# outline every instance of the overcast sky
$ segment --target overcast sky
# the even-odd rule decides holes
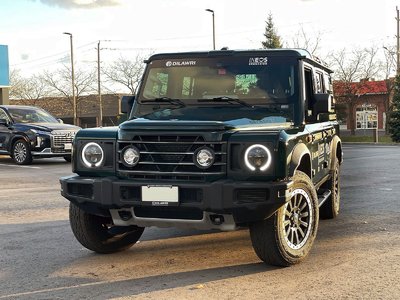
[[[326,55],[329,51],[344,48],[368,47],[372,45],[383,46],[395,45],[396,25],[396,0],[278,0],[272,1],[248,0],[244,1],[234,0],[80,0],[0,0],[0,44],[8,45],[11,69],[16,68],[25,73],[36,73],[59,66],[63,61],[68,63],[69,47],[69,37],[61,33],[68,32],[73,34],[75,56],[78,66],[95,66],[97,41],[101,39],[101,49],[102,61],[107,62],[119,56],[132,57],[139,53],[204,50],[212,49],[212,15],[204,10],[208,8],[215,10],[216,32],[216,48],[227,46],[232,49],[260,48],[268,13],[272,13],[276,27],[283,40],[290,44],[302,26],[309,37],[321,35],[321,55]]]

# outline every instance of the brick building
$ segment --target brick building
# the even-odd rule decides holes
[[[40,107],[49,112],[56,117],[62,119],[66,123],[73,124],[73,106],[66,98],[60,97],[47,97],[36,100],[10,100],[10,104],[24,105],[28,105]],[[96,127],[98,123],[100,113],[99,104],[99,99],[97,95],[89,95],[80,97],[77,102],[77,111],[78,125],[84,128]],[[121,113],[120,106],[122,94],[108,94],[102,95],[103,111],[103,126],[109,126],[118,125]]]
[[[334,82],[334,90],[337,107],[338,118],[341,123],[341,127],[344,133],[353,131],[357,135],[369,134],[368,131],[378,129],[383,134],[386,129],[386,121],[391,95],[391,90],[392,80],[375,81],[363,80],[362,81],[349,83],[341,82]]]

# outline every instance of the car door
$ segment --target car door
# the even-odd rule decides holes
[[[6,153],[8,149],[8,144],[10,140],[11,134],[11,129],[7,126],[3,124],[0,124],[0,153]],[[3,108],[0,108],[0,119],[6,120],[10,125],[10,123],[11,121],[7,114]]]

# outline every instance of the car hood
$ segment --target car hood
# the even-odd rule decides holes
[[[33,129],[42,131],[46,131],[50,132],[54,130],[60,130],[77,131],[81,128],[79,127],[74,125],[58,123],[16,123],[15,126],[20,128],[22,127],[26,129]]]

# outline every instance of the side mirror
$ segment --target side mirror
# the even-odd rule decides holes
[[[132,108],[133,104],[135,100],[135,96],[123,96],[121,100],[121,112],[124,113],[129,114]]]
[[[9,123],[7,119],[0,119],[0,126],[7,126],[8,128],[9,124]]]
[[[57,121],[62,124],[64,123],[62,119],[58,118],[57,117]]]

